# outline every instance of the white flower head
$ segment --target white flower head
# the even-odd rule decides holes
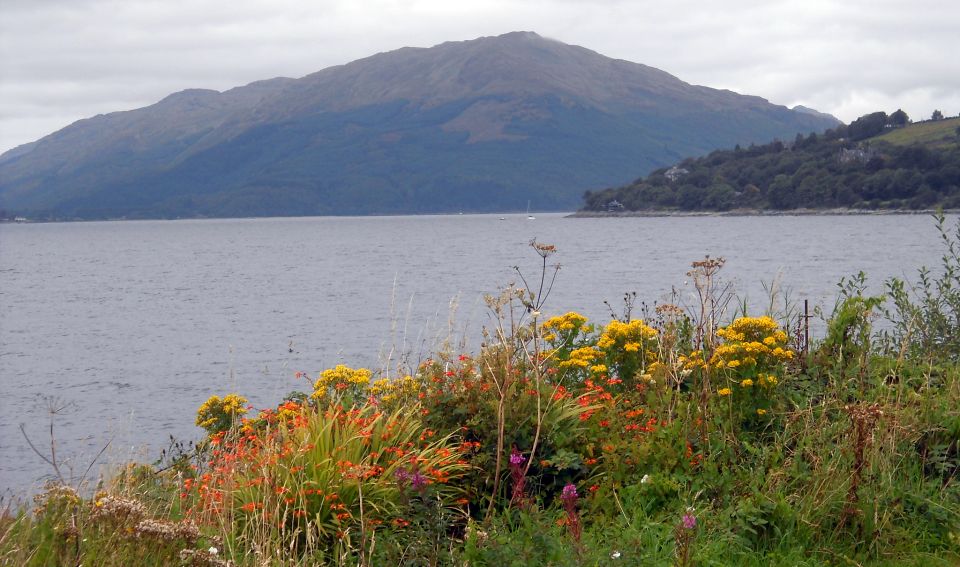
[[[208,550],[208,552],[209,554],[214,556],[218,554],[218,550],[219,551],[217,547],[211,546]]]
[[[648,474],[646,474],[641,478],[640,482],[641,484],[645,484],[649,482],[650,478]]]
[[[616,550],[611,553],[611,559],[618,559],[621,557],[621,553],[617,550]]]

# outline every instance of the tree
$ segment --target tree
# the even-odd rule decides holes
[[[866,139],[881,133],[888,120],[886,113],[881,111],[862,116],[849,125],[848,130],[848,134],[851,139],[856,141]]]
[[[888,119],[888,123],[896,127],[900,127],[904,126],[909,123],[909,116],[902,109],[898,109],[898,110],[891,114]]]
[[[944,117],[941,111],[939,110],[934,110],[931,117],[931,120],[935,121],[939,121],[944,119]]]
[[[770,186],[768,192],[768,199],[772,206],[777,209],[788,209],[796,207],[795,197],[792,184],[789,177],[782,174],[776,176]]]
[[[700,206],[704,209],[725,211],[734,208],[737,202],[737,193],[733,187],[726,183],[719,182],[712,185],[708,188]]]

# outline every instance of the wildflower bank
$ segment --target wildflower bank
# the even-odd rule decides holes
[[[477,353],[445,351],[391,376],[341,364],[312,376],[300,371],[294,377],[310,387],[269,408],[255,410],[240,394],[214,395],[198,409],[196,423],[208,433],[200,445],[170,456],[159,468],[132,466],[90,500],[60,485],[45,492],[32,511],[4,515],[0,553],[23,564],[360,565],[622,564],[639,565],[830,565],[840,560],[879,565],[900,561],[949,565],[960,561],[960,380],[954,356],[922,357],[905,333],[897,350],[868,328],[878,304],[847,285],[829,322],[830,335],[803,356],[798,318],[725,314],[718,273],[724,261],[711,258],[694,264],[701,292],[694,306],[662,305],[601,324],[572,311],[547,317],[544,297],[550,290],[509,287],[488,301],[497,318]],[[548,282],[546,260],[556,249],[535,242]],[[896,296],[903,313],[910,298]]]

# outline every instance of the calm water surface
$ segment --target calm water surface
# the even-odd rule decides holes
[[[195,439],[202,433],[193,424],[194,411],[208,396],[238,390],[260,408],[275,404],[287,391],[309,388],[292,377],[298,369],[314,374],[337,363],[375,367],[395,366],[398,354],[406,353],[415,364],[449,336],[475,347],[486,317],[482,295],[516,279],[513,265],[530,275],[538,274],[539,259],[527,245],[532,238],[557,245],[559,252],[549,260],[563,265],[546,309],[550,314],[576,309],[597,320],[610,317],[604,299],[615,305],[631,290],[649,303],[666,299],[674,288],[689,299],[685,276],[691,262],[708,254],[728,259],[722,273],[753,306],[765,305],[764,283],[779,277],[793,301],[832,306],[838,279],[862,269],[878,287],[887,276],[911,276],[920,265],[937,266],[941,251],[933,222],[928,216],[823,216],[572,219],[546,213],[531,221],[524,215],[495,215],[118,222],[0,225],[0,488],[21,492],[33,489],[50,468],[29,448],[19,430],[20,423],[38,446],[48,446],[46,398],[55,396],[69,407],[55,420],[60,455],[78,476],[101,447],[112,438],[104,461],[154,460],[169,438]]]

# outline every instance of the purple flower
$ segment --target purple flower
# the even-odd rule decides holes
[[[411,486],[414,490],[422,490],[426,486],[427,480],[425,476],[417,470],[413,472],[410,476]]]
[[[689,513],[687,513],[682,516],[682,524],[685,529],[689,530],[693,530],[696,526],[697,520],[696,522],[696,517]]]
[[[577,502],[578,496],[575,484],[569,483],[562,489],[561,497],[567,517],[566,521],[568,529],[575,541],[579,542],[582,528],[580,523],[580,519],[577,510]]]
[[[401,468],[396,470],[394,474],[401,489],[404,489],[404,485],[409,482],[411,488],[417,491],[422,491],[428,483],[428,479],[418,470],[416,468],[409,470]]]
[[[509,460],[511,465],[519,465],[523,464],[526,460],[526,458],[514,448],[511,453]]]

